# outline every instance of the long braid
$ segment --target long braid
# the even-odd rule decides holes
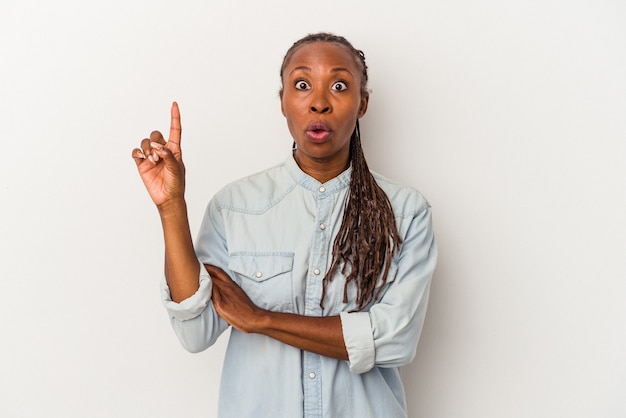
[[[351,151],[352,169],[349,194],[341,226],[333,245],[333,260],[330,268],[323,280],[322,306],[327,286],[341,265],[341,274],[347,274],[344,290],[344,303],[347,302],[348,287],[351,282],[355,282],[357,290],[356,302],[358,311],[364,309],[369,303],[378,298],[383,285],[386,283],[391,261],[401,242],[391,204],[387,196],[377,183],[370,172],[362,150],[358,123],[351,139]],[[382,281],[377,291],[376,287],[379,276]]]
[[[391,261],[402,241],[398,231],[390,201],[385,193],[376,182],[367,165],[361,144],[358,119],[350,143],[350,154],[352,169],[346,207],[344,212],[341,226],[333,245],[331,267],[323,279],[323,288],[320,305],[322,308],[327,286],[341,266],[341,273],[347,276],[344,288],[344,304],[348,301],[348,288],[353,281],[356,286],[357,292],[356,300],[357,310],[362,310],[370,303],[377,298],[387,280]],[[283,71],[292,55],[300,46],[315,42],[330,42],[346,47],[353,55],[357,64],[362,70],[361,91],[366,94],[367,68],[363,52],[354,48],[345,38],[327,33],[319,33],[307,36],[294,43],[285,56],[280,73],[282,79]],[[376,287],[379,276],[381,280],[380,287]]]

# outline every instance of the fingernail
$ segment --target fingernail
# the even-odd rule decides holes
[[[152,148],[154,148],[158,150],[161,150],[163,146],[162,145],[162,144],[154,142],[151,142],[150,144]]]

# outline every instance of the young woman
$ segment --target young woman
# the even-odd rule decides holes
[[[359,417],[406,417],[406,401],[398,367],[411,362],[423,324],[436,254],[430,207],[420,193],[369,171],[361,147],[358,121],[366,112],[369,98],[365,57],[344,38],[323,32],[300,39],[288,50],[281,68],[281,108],[294,142],[293,151],[284,163],[226,186],[210,201],[194,248],[184,198],[185,172],[180,149],[181,129],[178,105],[172,105],[169,141],[155,131],[132,152],[142,179],[159,211],[165,238],[165,278],[161,294],[176,334],[185,348],[194,353],[208,348],[228,327],[232,327],[221,380],[219,412],[221,417]]]

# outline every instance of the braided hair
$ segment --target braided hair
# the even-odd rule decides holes
[[[343,299],[347,304],[349,284],[354,281],[357,289],[356,300],[357,310],[363,310],[368,304],[377,299],[387,279],[392,259],[402,241],[398,231],[390,201],[385,193],[376,182],[367,165],[361,144],[358,119],[350,141],[350,156],[352,168],[349,191],[341,225],[332,247],[332,262],[329,270],[323,279],[323,290],[320,302],[322,309],[327,286],[339,269],[346,277]],[[323,32],[309,35],[295,42],[286,53],[280,71],[281,81],[285,69],[294,52],[302,46],[317,42],[332,43],[346,48],[352,55],[357,66],[361,71],[361,94],[367,94],[367,87],[368,76],[364,53],[356,49],[343,37]],[[381,276],[382,284],[377,288],[377,281]]]

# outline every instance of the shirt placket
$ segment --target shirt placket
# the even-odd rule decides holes
[[[322,292],[322,282],[327,266],[330,241],[330,232],[327,227],[332,211],[332,200],[324,186],[320,186],[316,193],[316,229],[313,240],[312,250],[306,282],[305,303],[305,316],[322,316],[323,312],[320,303]],[[304,416],[308,418],[322,417],[322,389],[321,356],[316,354],[304,351],[303,356],[303,378],[304,400]]]

